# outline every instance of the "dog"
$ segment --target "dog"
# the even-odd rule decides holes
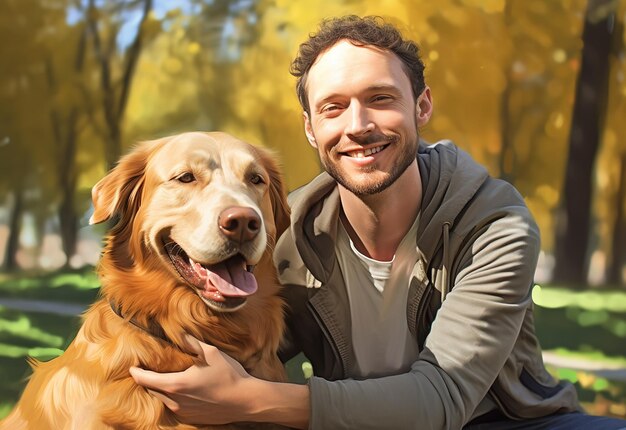
[[[268,150],[253,146],[225,133],[190,132],[142,143],[127,155],[92,190],[94,212],[89,223],[113,222],[97,269],[101,283],[100,297],[83,315],[81,328],[62,356],[45,363],[32,362],[34,372],[14,410],[0,425],[0,429],[194,429],[199,427],[179,423],[172,412],[131,379],[128,368],[136,366],[160,372],[182,371],[193,364],[193,356],[186,350],[185,333],[213,345],[237,360],[254,376],[273,381],[286,381],[284,367],[276,356],[284,329],[283,306],[271,254],[277,237],[289,226],[289,212],[283,184],[276,161]],[[235,425],[209,428],[239,428]]]

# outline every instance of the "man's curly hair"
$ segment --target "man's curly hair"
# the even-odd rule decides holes
[[[424,75],[424,65],[419,55],[419,48],[415,42],[404,39],[398,29],[389,23],[385,23],[381,17],[371,16],[360,17],[355,15],[350,15],[342,17],[327,19],[321,22],[318,32],[309,35],[309,39],[301,44],[297,55],[291,65],[290,73],[297,78],[296,89],[297,95],[301,105],[309,115],[310,111],[306,90],[307,77],[310,69],[320,55],[339,41],[345,39],[357,46],[364,46],[369,45],[393,53],[402,61],[404,70],[409,78],[415,101],[425,88]]]

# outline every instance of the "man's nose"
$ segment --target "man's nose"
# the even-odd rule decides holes
[[[369,116],[367,108],[357,102],[352,102],[347,110],[349,110],[348,123],[345,130],[346,135],[359,136],[370,132],[374,129],[374,125]]]

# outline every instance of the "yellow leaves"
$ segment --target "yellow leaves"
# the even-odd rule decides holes
[[[604,131],[603,140],[604,140],[603,145],[607,145],[611,148],[615,148],[619,144],[616,130],[612,128],[608,128]]]
[[[544,232],[552,228],[550,211],[558,204],[560,185],[564,169],[576,74],[579,66],[581,19],[587,0],[564,0],[557,2],[507,2],[503,0],[381,0],[330,1],[277,0],[259,2],[259,22],[255,29],[256,39],[243,47],[239,61],[231,64],[219,64],[217,41],[202,38],[188,28],[189,19],[178,8],[166,13],[166,17],[173,23],[143,56],[128,112],[128,125],[134,132],[172,127],[221,127],[277,149],[284,156],[290,188],[319,171],[316,153],[308,150],[302,133],[301,110],[294,93],[295,80],[287,70],[299,46],[324,18],[349,14],[378,15],[399,26],[405,35],[419,43],[426,66],[426,79],[433,92],[436,108],[432,120],[422,131],[428,139],[451,138],[498,174],[500,165],[518,176],[516,185],[522,185]],[[598,184],[615,182],[616,170],[608,168]],[[626,142],[621,135],[607,133],[605,142]],[[504,135],[514,147],[502,160]],[[626,97],[626,84],[621,84],[611,94]],[[610,157],[601,162],[603,167],[613,162]],[[550,243],[549,233],[543,243]]]
[[[611,403],[609,407],[609,409],[610,413],[616,416],[620,416],[625,417],[626,415],[626,404],[620,403]]]
[[[452,120],[442,112],[442,113],[434,116],[431,120],[429,127],[433,129],[437,134],[443,134],[447,130],[454,128],[454,124]]]
[[[559,192],[552,185],[542,184],[537,187],[535,191],[535,195],[542,200],[545,205],[549,207],[555,207],[559,201]]]
[[[551,113],[548,119],[545,124],[544,130],[546,135],[551,138],[563,138],[567,131],[563,128],[565,121],[565,117],[563,113],[559,111],[556,111]]]
[[[492,14],[495,13],[500,13],[504,11],[505,4],[505,0],[463,0],[462,3],[467,6],[472,7],[476,7],[482,9],[484,12]]]
[[[557,49],[553,51],[552,56],[552,57],[555,62],[560,64],[565,62],[567,59],[567,54],[565,50],[561,49]]]
[[[407,9],[411,6],[404,3],[406,2],[395,0],[383,0],[378,2],[368,1],[364,1],[365,7],[364,14],[381,16],[401,29],[407,24]],[[394,11],[391,15],[390,11]]]
[[[425,38],[425,42],[429,45],[435,45],[440,41],[440,37],[438,33],[434,31],[430,32],[429,31]]]
[[[468,21],[468,15],[464,9],[460,7],[451,7],[446,9],[444,13],[440,16],[447,21],[452,25],[460,28],[465,26]]]
[[[163,64],[164,71],[172,75],[174,75],[180,73],[183,67],[183,65],[181,61],[177,58],[171,57],[167,58],[166,58]]]
[[[187,52],[192,55],[196,55],[196,54],[200,53],[201,49],[201,45],[199,43],[195,42],[190,42],[187,46]]]
[[[559,113],[556,114],[554,118],[554,124],[555,128],[559,129],[562,128],[564,120],[564,118],[563,114],[559,112]]]
[[[576,373],[577,379],[578,381],[583,388],[590,388],[596,380],[596,378],[593,374],[585,372],[578,372]]]
[[[444,71],[444,82],[445,86],[451,90],[453,90],[459,86],[459,81],[457,77],[455,71],[449,69]]]
[[[175,8],[167,11],[164,18],[167,20],[173,20],[178,18],[182,16],[182,12],[180,8]]]
[[[158,35],[161,31],[161,23],[159,19],[155,15],[153,11],[150,11],[143,24],[142,30],[143,32],[143,36],[145,40],[151,40]]]

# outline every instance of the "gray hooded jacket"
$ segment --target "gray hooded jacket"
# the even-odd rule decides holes
[[[281,356],[284,360],[302,351],[312,363],[315,375],[309,382],[311,397],[310,429],[459,429],[470,420],[476,407],[488,393],[502,413],[512,418],[522,419],[578,410],[575,388],[571,384],[555,381],[545,369],[534,330],[531,290],[540,244],[538,229],[520,195],[508,183],[489,177],[485,169],[447,140],[431,146],[420,144],[417,157],[423,188],[423,196],[416,243],[419,259],[413,269],[405,318],[411,333],[416,337],[420,350],[419,358],[408,373],[361,381],[351,379],[355,359],[351,344],[351,326],[349,304],[342,274],[334,254],[340,204],[336,182],[326,172],[290,195],[293,222],[277,243],[274,257],[289,308],[287,317],[288,337]]]

